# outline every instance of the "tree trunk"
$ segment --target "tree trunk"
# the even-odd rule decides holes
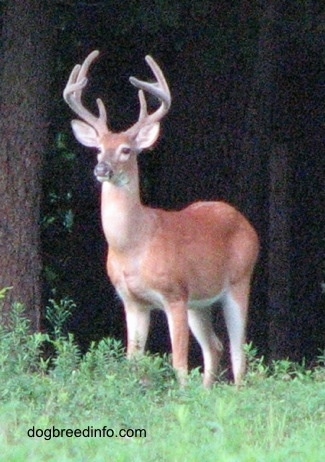
[[[289,356],[292,350],[291,339],[288,333],[292,321],[291,278],[290,251],[291,245],[291,219],[290,214],[289,173],[290,169],[287,149],[283,146],[275,146],[270,154],[269,165],[270,186],[269,207],[269,235],[268,270],[269,274],[268,283],[268,291],[269,309],[271,313],[269,331],[269,340],[270,358],[275,359]]]
[[[1,259],[0,270],[0,288],[12,287],[5,301],[4,310],[8,312],[13,301],[18,301],[24,303],[33,331],[39,327],[41,298],[40,210],[42,157],[48,146],[48,110],[50,106],[50,56],[52,29],[50,18],[50,2],[42,0],[9,0],[5,8],[2,35],[3,49],[1,85],[0,152],[0,250]]]

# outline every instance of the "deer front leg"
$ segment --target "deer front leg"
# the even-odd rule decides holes
[[[148,335],[150,320],[150,310],[144,308],[132,303],[125,304],[125,309],[127,328],[127,358],[129,359],[144,353],[144,351]]]
[[[166,313],[167,317],[172,348],[172,363],[175,370],[176,370],[177,376],[181,386],[185,386],[188,369],[188,360],[189,338],[189,334],[188,315],[186,303],[182,302],[173,302],[175,303],[170,303],[166,309]]]

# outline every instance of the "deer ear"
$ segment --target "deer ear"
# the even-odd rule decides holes
[[[142,126],[137,134],[135,139],[136,145],[138,150],[142,150],[151,147],[156,141],[159,135],[160,127],[160,125],[157,121],[156,123],[145,125]]]
[[[98,136],[97,133],[94,128],[89,125],[86,123],[79,120],[72,120],[71,123],[73,132],[77,140],[83,145],[89,147],[94,147],[99,148]]]

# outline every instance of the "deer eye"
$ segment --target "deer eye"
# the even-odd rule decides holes
[[[132,153],[132,149],[128,146],[121,146],[119,152],[119,160],[123,162],[124,162],[128,161],[131,153]]]
[[[122,146],[121,153],[125,155],[130,155],[131,151],[131,148],[126,146],[124,146],[123,148]]]

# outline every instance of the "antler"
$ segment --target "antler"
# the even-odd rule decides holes
[[[168,85],[162,71],[152,57],[148,55],[145,59],[158,81],[151,83],[139,80],[134,77],[130,77],[130,82],[139,89],[140,112],[138,120],[127,132],[130,136],[138,132],[142,126],[158,123],[169,110],[171,103],[171,97]],[[96,100],[99,112],[98,118],[84,107],[81,100],[83,87],[84,89],[88,82],[87,75],[89,68],[92,63],[99,54],[99,50],[95,50],[87,56],[82,65],[79,64],[75,66],[71,73],[63,94],[64,99],[73,111],[88,124],[95,129],[99,136],[110,133],[107,127],[107,116],[104,104],[100,98]],[[144,91],[150,93],[161,101],[160,107],[153,114],[148,114]]]
[[[107,116],[104,104],[100,98],[96,100],[99,112],[99,117],[95,116],[83,106],[81,99],[82,95],[82,89],[86,86],[88,81],[87,76],[88,69],[94,60],[99,54],[99,50],[95,50],[90,53],[84,61],[82,65],[79,64],[75,66],[71,73],[67,84],[64,90],[63,95],[64,99],[70,107],[78,116],[95,129],[99,136],[108,133],[109,131],[107,127]]]
[[[139,89],[140,110],[139,119],[128,131],[137,131],[142,126],[159,122],[166,115],[170,108],[171,104],[171,94],[166,80],[161,69],[151,56],[147,55],[145,59],[147,63],[150,67],[157,80],[158,81],[152,83],[140,80],[134,77],[130,77],[129,79],[132,85]],[[148,115],[146,102],[144,94],[144,90],[161,100],[161,106],[152,114]]]

